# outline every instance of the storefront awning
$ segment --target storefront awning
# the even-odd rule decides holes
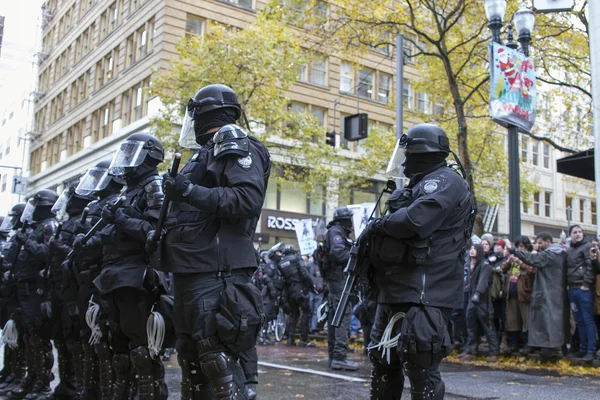
[[[592,181],[595,181],[594,162],[594,148],[562,158],[557,160],[557,171],[564,174]]]

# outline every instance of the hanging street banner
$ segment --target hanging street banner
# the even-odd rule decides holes
[[[312,219],[307,219],[300,220],[295,223],[295,230],[298,242],[300,254],[304,255],[308,255],[312,254],[317,247],[317,243],[315,239],[315,233],[313,228]]]
[[[490,89],[491,89],[489,106],[492,119],[504,127],[511,125],[516,126],[525,131],[530,132],[534,124],[536,116],[536,100],[537,100],[535,71],[532,59],[517,51],[493,42],[490,46],[490,64],[491,76]]]

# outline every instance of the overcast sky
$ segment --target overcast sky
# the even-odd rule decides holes
[[[5,17],[4,33],[0,58],[0,114],[13,102],[20,103],[22,95],[27,93],[34,88],[35,78],[32,67],[33,56],[37,50],[40,39],[41,31],[40,21],[42,0],[0,0],[0,15]]]

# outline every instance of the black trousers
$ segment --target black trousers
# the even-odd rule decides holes
[[[339,285],[329,283],[328,308],[328,312],[327,316],[328,322],[328,345],[329,359],[330,361],[334,360],[343,361],[347,359],[348,345],[348,334],[351,320],[352,308],[351,304],[349,303],[344,312],[342,320],[339,328],[333,327],[332,323],[341,295],[341,286]]]
[[[435,393],[443,392],[443,383],[439,369],[441,359],[433,358],[431,352],[413,355],[401,360],[396,350],[391,348],[390,363],[378,350],[372,349],[369,354],[373,363],[372,388],[376,382],[387,381],[380,377],[384,375],[399,376],[404,367],[404,372],[411,382],[411,392],[421,392],[425,389]],[[375,319],[371,333],[371,344],[380,343],[384,331],[392,317],[399,312],[406,312],[417,304],[407,303],[390,304],[386,303],[378,303]],[[397,379],[389,383],[385,396],[381,397],[387,399],[400,399],[403,389],[403,379]],[[450,309],[441,309],[444,315],[446,330],[449,326]],[[402,320],[398,320],[393,330],[392,337],[400,331]]]
[[[140,346],[147,346],[147,340],[146,325],[155,299],[153,294],[146,291],[130,287],[122,287],[113,291],[108,294],[108,312],[109,324],[111,332],[110,339],[110,343],[113,349],[114,353],[129,353],[130,350]]]

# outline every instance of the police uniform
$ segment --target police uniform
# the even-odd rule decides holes
[[[48,286],[50,290],[50,298],[52,313],[50,321],[51,338],[57,351],[58,359],[58,369],[60,381],[54,391],[55,396],[74,397],[78,390],[78,385],[81,381],[79,375],[82,369],[80,368],[83,356],[79,342],[79,321],[78,310],[75,304],[68,302],[64,295],[64,284],[67,280],[61,265],[72,248],[72,242],[77,234],[84,231],[86,227],[81,224],[80,210],[70,210],[70,218],[61,224],[59,237],[49,243],[52,254],[52,259],[50,265]]]
[[[38,292],[38,273],[47,267],[51,257],[51,253],[48,245],[49,241],[54,235],[58,226],[56,219],[49,211],[40,221],[33,225],[22,245],[13,269],[13,277],[16,282],[19,307],[21,312],[19,316],[21,328],[25,343],[28,369],[27,374],[20,387],[15,389],[10,393],[9,398],[20,398],[26,394],[45,393],[50,392],[50,383],[54,377],[51,371],[54,359],[52,353],[52,346],[49,339],[48,331],[44,329],[43,318],[41,312],[42,298]]]
[[[340,328],[335,328],[332,324],[334,312],[337,308],[343,289],[345,277],[344,276],[344,270],[348,262],[353,241],[349,238],[350,225],[342,226],[340,220],[334,216],[334,220],[328,224],[328,229],[324,239],[324,248],[326,253],[324,259],[322,273],[329,291],[328,298],[328,304],[330,312],[328,312],[328,346],[330,367],[337,369],[346,369],[353,370],[357,369],[356,365],[347,360],[348,344],[348,333],[352,309],[350,305],[344,312]]]
[[[464,253],[467,239],[470,235],[472,212],[470,192],[465,179],[445,164],[445,159],[450,152],[446,135],[438,126],[423,123],[411,128],[403,138],[408,156],[404,166],[414,171],[406,189],[397,189],[387,202],[391,212],[367,226],[367,235],[371,235],[370,257],[373,264],[372,285],[378,289],[378,304],[370,342],[379,344],[383,333],[393,315],[405,312],[404,320],[400,325],[403,333],[397,351],[392,351],[390,364],[377,347],[370,351],[373,368],[371,386],[373,399],[401,398],[403,386],[403,368],[411,383],[412,399],[441,399],[444,395],[444,388],[438,368],[442,358],[452,349],[447,326],[451,309],[462,307]],[[426,315],[435,320],[430,327],[420,326],[416,316]],[[435,336],[415,339],[423,331],[436,331]]]
[[[308,333],[311,313],[308,296],[308,292],[312,289],[313,284],[303,260],[299,254],[294,249],[286,248],[283,253],[283,257],[279,263],[278,267],[284,279],[287,298],[287,302],[290,308],[290,313],[288,337],[288,345],[295,345],[295,333],[299,318],[301,313],[300,324],[300,345],[307,346],[313,344],[308,341]]]
[[[237,355],[230,353],[218,339],[215,315],[219,302],[219,295],[224,287],[224,276],[231,274],[231,281],[243,283],[249,282],[257,265],[252,238],[262,207],[270,170],[270,161],[268,151],[259,141],[245,134],[239,127],[229,125],[220,129],[210,141],[198,151],[180,172],[194,186],[191,192],[184,200],[173,203],[169,219],[169,225],[162,244],[163,265],[173,273],[175,300],[175,328],[178,336],[177,349],[179,362],[182,368],[182,398],[203,398],[211,393],[210,381],[218,399],[231,390],[242,390],[227,386],[232,384]],[[238,131],[235,137],[226,142],[223,133],[232,129]],[[228,383],[222,388],[215,386],[218,380]],[[221,362],[224,368],[220,370],[215,368]]]

